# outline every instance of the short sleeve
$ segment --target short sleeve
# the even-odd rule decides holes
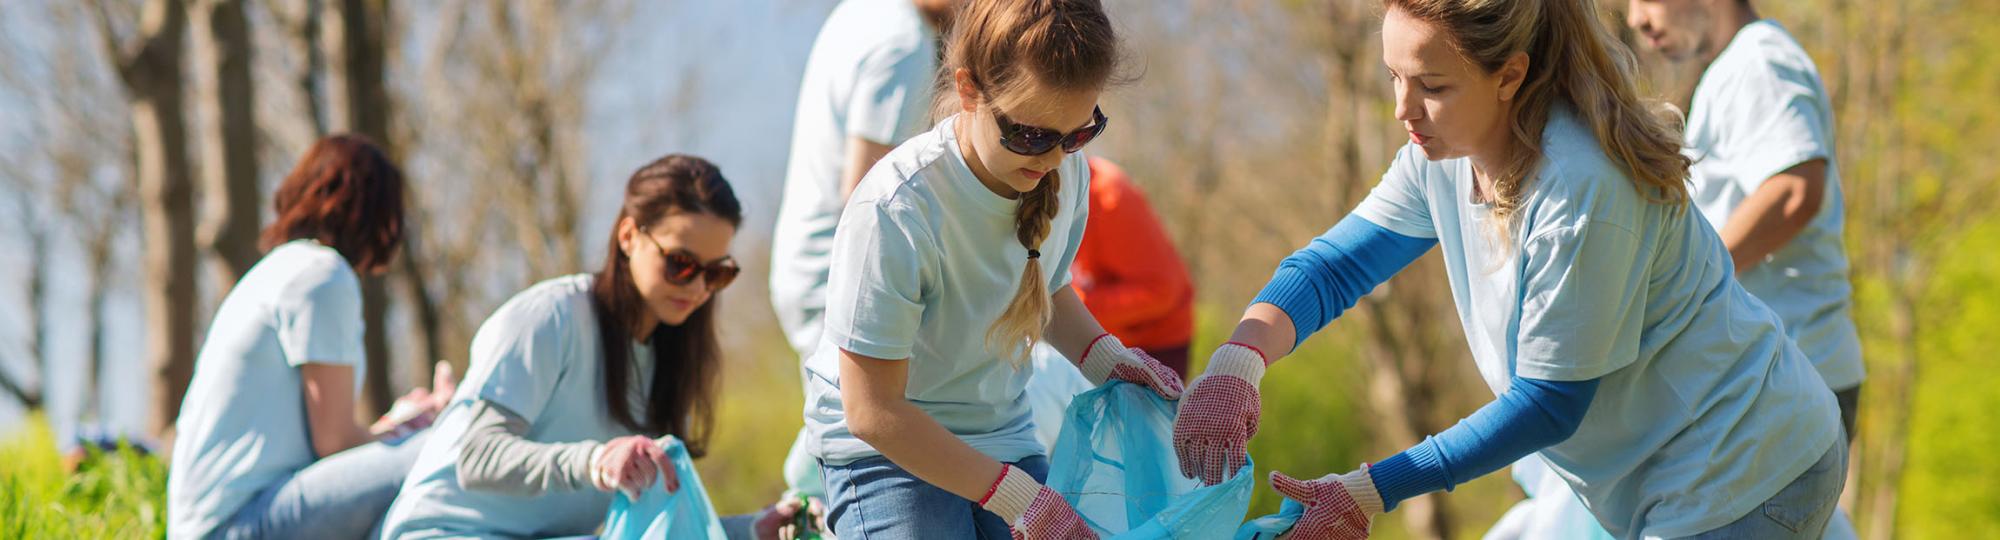
[[[879,359],[906,359],[911,357],[924,308],[927,267],[934,267],[928,260],[936,251],[916,209],[887,200],[858,200],[849,206],[836,230],[829,280],[825,330],[833,345],[853,353]]]
[[[1733,176],[1745,193],[1754,192],[1768,179],[1796,165],[1816,159],[1831,158],[1834,146],[1831,139],[1830,112],[1824,108],[1816,78],[1811,72],[1772,63],[1759,63],[1751,71],[1740,73],[1721,95],[1726,97],[1718,117],[1728,119],[1719,138],[1730,147],[1721,153],[1730,157],[1734,170]]]
[[[538,418],[547,405],[578,344],[572,335],[574,318],[564,310],[565,301],[538,288],[523,293],[507,303],[481,326],[472,343],[470,362],[478,380],[468,380],[476,389],[475,398],[490,402],[531,421]]]
[[[288,365],[295,367],[309,363],[351,366],[357,370],[356,381],[362,380],[359,370],[365,368],[363,316],[358,278],[339,256],[329,252],[309,254],[315,259],[305,264],[280,295],[274,307],[278,342]]]
[[[1422,167],[1425,159],[1415,145],[1405,145],[1377,185],[1353,212],[1359,216],[1394,233],[1413,238],[1432,239],[1437,237],[1424,188]]]
[[[934,71],[932,54],[927,46],[907,47],[883,47],[867,55],[858,68],[846,108],[846,131],[849,136],[860,137],[883,145],[894,145],[902,139],[922,131],[929,106]]]
[[[1520,318],[1516,350],[1516,376],[1553,381],[1578,381],[1598,378],[1636,361],[1644,317],[1646,269],[1640,257],[1641,238],[1629,228],[1605,221],[1588,221],[1538,232],[1527,240],[1522,249]]]
[[[1066,247],[1049,269],[1050,291],[1057,291],[1070,285],[1073,278],[1071,270],[1074,265],[1088,226],[1092,178],[1092,172],[1082,154],[1073,154],[1063,161],[1063,179],[1065,191],[1070,191],[1069,199],[1061,201],[1069,206],[1068,211],[1075,216],[1066,232],[1067,238]]]

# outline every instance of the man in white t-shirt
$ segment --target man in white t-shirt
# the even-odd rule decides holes
[[[791,347],[804,359],[817,347],[821,333],[834,230],[848,198],[864,174],[896,145],[930,128],[930,113],[938,54],[938,35],[951,16],[952,0],[843,0],[831,13],[814,42],[799,91],[783,197],[774,234],[770,276],[771,298],[776,315]],[[816,466],[796,443],[786,462],[787,483],[794,489],[813,496],[822,494]]]
[[[1692,100],[1685,136],[1689,156],[1693,159],[1694,203],[1723,237],[1743,286],[1778,313],[1789,333],[1840,401],[1843,422],[1851,440],[1856,400],[1864,374],[1857,331],[1850,313],[1851,292],[1842,240],[1844,218],[1831,104],[1816,67],[1801,45],[1776,22],[1760,18],[1747,0],[1631,0],[1627,22],[1647,44],[1674,62],[1698,62],[1706,66]]]

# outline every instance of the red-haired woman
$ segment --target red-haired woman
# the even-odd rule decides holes
[[[367,534],[385,512],[421,446],[389,435],[413,424],[381,421],[370,427],[356,423],[355,399],[365,370],[360,275],[380,275],[392,261],[402,241],[404,180],[399,170],[379,148],[359,136],[335,135],[316,141],[275,194],[275,218],[260,238],[266,255],[237,282],[217,310],[197,360],[194,376],[177,421],[168,492],[170,538],[326,536],[353,538]],[[422,389],[407,394],[398,405],[436,411],[453,385],[445,376],[435,398]]]

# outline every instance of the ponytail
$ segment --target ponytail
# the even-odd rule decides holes
[[[1029,253],[1019,285],[1013,297],[998,318],[990,325],[985,339],[987,348],[1017,368],[1026,364],[1028,347],[1042,339],[1052,316],[1050,296],[1040,260],[1039,247],[1049,234],[1050,224],[1059,210],[1061,178],[1058,171],[1050,171],[1036,188],[1022,195],[1015,213],[1016,237]]]

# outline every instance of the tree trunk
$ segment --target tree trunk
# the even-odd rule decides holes
[[[170,0],[151,0],[145,4],[134,38],[128,44],[117,35],[103,0],[96,4],[100,35],[125,88],[132,125],[145,248],[142,287],[148,332],[147,354],[153,377],[152,431],[167,441],[191,377],[194,359],[195,323],[195,250],[191,168],[186,147],[182,67],[186,14],[181,3]]]
[[[329,0],[326,5],[328,10],[320,21],[323,53],[329,69],[327,80],[330,115],[334,131],[352,132],[367,136],[394,158],[400,155],[389,135],[390,104],[384,80],[389,15],[387,6],[381,0]],[[363,415],[385,413],[395,398],[390,379],[390,354],[385,327],[389,299],[382,276],[364,277],[364,313],[367,362],[362,403],[368,408]]]
[[[1370,294],[1351,316],[1363,325],[1364,359],[1369,363],[1369,405],[1380,421],[1377,434],[1391,451],[1415,445],[1438,428],[1433,423],[1450,404],[1441,402],[1440,390],[1449,380],[1450,362],[1461,358],[1438,332],[1432,331],[1434,321],[1453,321],[1451,300],[1435,284],[1446,280],[1436,257],[1424,257],[1400,273],[1385,288],[1386,295]],[[1327,145],[1333,177],[1350,180],[1332,183],[1331,204],[1336,208],[1352,208],[1373,186],[1364,179],[1377,177],[1385,166],[1390,146],[1378,133],[1379,119],[1372,116],[1385,105],[1376,86],[1380,64],[1373,60],[1373,9],[1337,0],[1328,5],[1331,41],[1323,56],[1327,94]],[[1397,512],[1413,538],[1449,538],[1454,532],[1453,513],[1443,497],[1425,495],[1404,501]]]
[[[27,286],[28,325],[26,349],[29,354],[28,362],[40,373],[40,387],[47,388],[48,368],[45,349],[48,316],[46,287],[48,275],[48,264],[28,264],[30,273]],[[4,367],[0,365],[0,389],[28,409],[41,408],[43,401],[43,392],[21,384]],[[28,237],[30,261],[48,261],[47,229],[30,219],[22,219]],[[20,209],[25,215],[29,203],[23,202]],[[27,197],[26,193],[16,192],[21,197]]]
[[[28,333],[29,339],[27,346],[32,355],[32,361],[38,372],[39,388],[31,392],[15,387],[14,392],[27,409],[41,408],[49,384],[50,364],[47,350],[49,321],[48,300],[48,285],[51,271],[46,264],[34,264],[31,273],[28,299],[32,312],[29,317],[32,327]],[[35,225],[30,240],[34,261],[49,261],[48,230],[40,225]]]
[[[89,345],[89,370],[85,377],[87,392],[84,413],[86,417],[94,414],[101,423],[110,407],[110,401],[104,392],[102,382],[105,372],[106,357],[105,350],[105,317],[108,310],[110,281],[112,244],[117,227],[105,226],[96,232],[87,245],[89,270],[92,284],[88,294],[86,320]]]
[[[425,261],[420,256],[421,252],[416,246],[416,234],[408,233],[405,238],[401,260],[400,281],[403,285],[404,300],[415,319],[414,327],[410,329],[413,343],[410,349],[422,354],[411,363],[412,379],[418,384],[428,384],[432,379],[434,362],[446,360],[443,354],[441,338],[439,334],[440,316],[425,280]],[[406,194],[406,202],[412,208],[417,208],[414,189]]]
[[[208,166],[203,170],[203,197],[205,201],[199,235],[215,283],[218,302],[258,258],[259,194],[254,88],[251,72],[253,49],[243,0],[201,0],[195,5],[194,35],[203,69],[214,74],[214,83],[201,98],[206,102],[209,128],[202,133],[203,157]]]

